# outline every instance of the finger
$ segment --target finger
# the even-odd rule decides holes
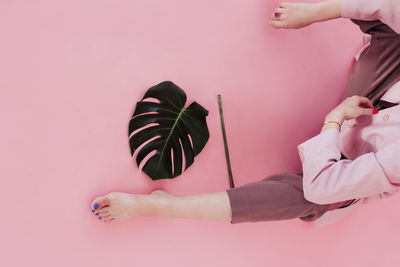
[[[275,13],[271,14],[271,19],[274,20],[279,20],[280,18],[280,14],[278,13]],[[278,16],[275,15],[278,14]]]
[[[274,14],[275,13],[281,14],[284,13],[285,9],[283,8],[275,8],[274,10]]]
[[[271,18],[273,20],[279,20],[281,18],[283,11],[283,9],[281,8],[276,8],[274,11],[274,13],[272,13]]]
[[[273,27],[278,28],[282,28],[286,27],[287,23],[286,25],[286,22],[283,22],[279,20],[275,20],[277,21],[270,21],[270,23]]]
[[[362,109],[359,109],[359,113],[360,117],[362,115],[371,115],[373,114],[373,110],[375,109],[360,108]]]
[[[288,6],[289,5],[291,4],[287,2],[282,2],[278,5],[283,8],[284,8]]]
[[[373,108],[373,104],[372,103],[369,99],[365,98],[361,99],[360,98],[359,105],[362,106],[372,108]]]
[[[359,97],[359,105],[364,107],[368,107],[373,109],[374,108],[372,103],[368,98],[364,97]]]

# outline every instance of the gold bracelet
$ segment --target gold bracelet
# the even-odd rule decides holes
[[[339,125],[339,127],[343,126],[338,122],[334,121],[329,121],[327,122],[326,122],[323,124],[324,126],[329,123],[337,123],[335,124]]]

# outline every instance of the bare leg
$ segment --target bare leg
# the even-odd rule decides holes
[[[285,2],[281,3],[279,7],[275,9],[270,22],[272,26],[277,27],[275,28],[293,29],[301,28],[309,25],[315,22],[319,22],[333,19],[341,17],[340,8],[341,3],[340,0],[328,0],[323,2],[317,3],[291,3]]]
[[[115,222],[128,220],[140,217],[151,216],[156,216],[170,218],[184,218],[201,220],[224,221],[231,222],[232,213],[228,196],[226,192],[199,195],[179,196],[175,196],[161,190],[157,190],[147,195],[142,195],[114,192],[104,196],[96,198],[91,204],[92,210],[97,215],[104,221],[110,221]]]

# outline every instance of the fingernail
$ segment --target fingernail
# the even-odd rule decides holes
[[[99,215],[99,213],[95,213],[95,215]]]
[[[93,214],[94,212],[93,208],[92,210],[91,210]]]
[[[373,114],[377,114],[379,111],[374,109],[373,110]]]
[[[101,217],[97,218],[100,220],[103,218]]]
[[[96,202],[94,205],[94,206],[95,211],[98,207],[99,209],[99,204]]]

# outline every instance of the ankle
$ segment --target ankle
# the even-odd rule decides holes
[[[151,194],[147,195],[146,216],[171,217],[169,215],[173,201],[175,197],[165,192],[162,193],[164,194],[159,194],[156,192],[152,192]]]

